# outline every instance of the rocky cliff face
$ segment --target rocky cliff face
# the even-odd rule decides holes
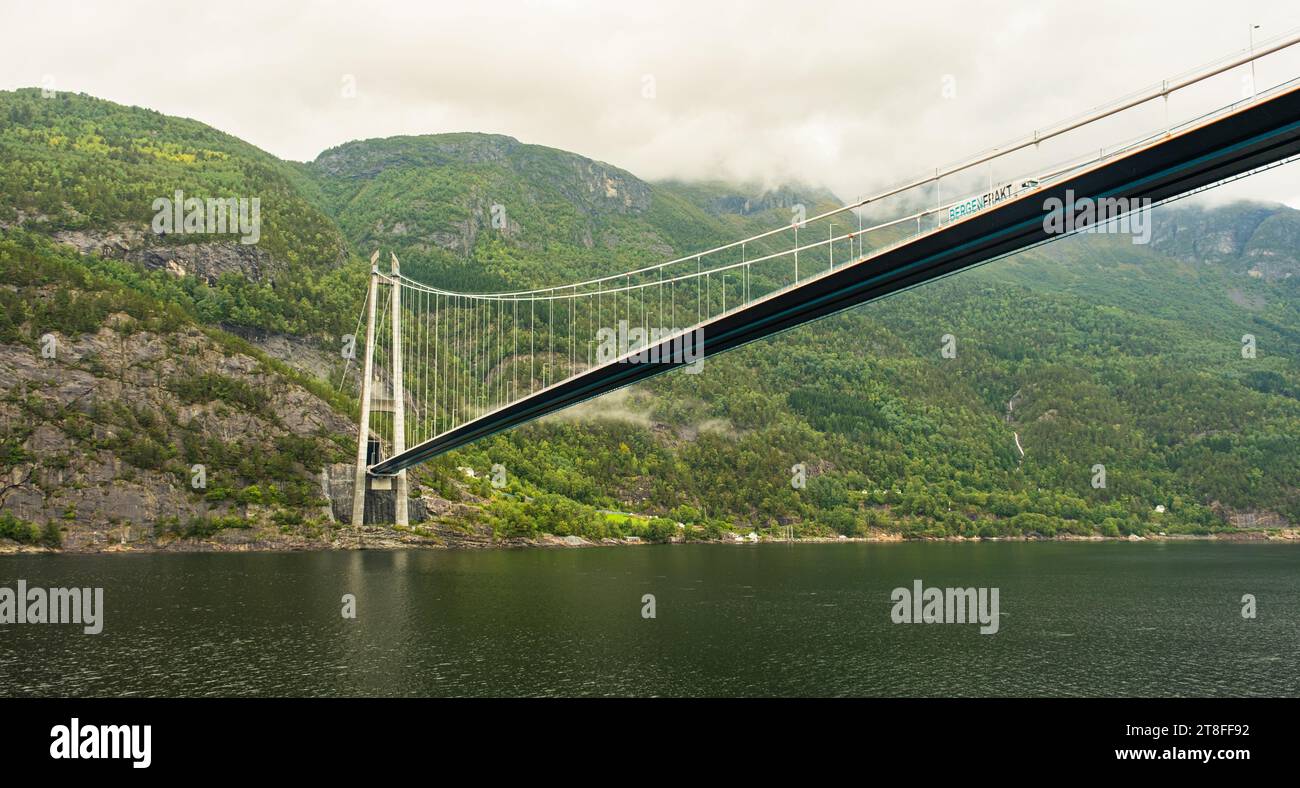
[[[1215,209],[1190,206],[1179,210],[1160,212],[1153,226],[1151,248],[1187,262],[1223,265],[1234,271],[1251,277],[1274,281],[1300,275],[1300,213],[1258,203],[1240,203]]]
[[[178,244],[164,243],[140,226],[123,223],[110,230],[69,230],[54,232],[52,238],[76,249],[80,253],[141,263],[150,269],[163,270],[178,276],[193,275],[212,285],[223,274],[232,273],[252,281],[262,281],[279,268],[270,254],[255,245],[246,245],[235,242],[213,242]]]
[[[193,275],[212,285],[222,274],[232,273],[253,281],[259,281],[283,266],[277,264],[272,255],[258,246],[229,241],[185,243],[180,245],[169,239],[162,239],[150,232],[148,227],[140,223],[118,222],[109,229],[56,230],[50,233],[51,238],[84,254],[139,263],[151,269],[167,271],[177,276]],[[20,210],[13,221],[0,222],[0,230],[42,225],[49,217],[23,214]]]
[[[0,345],[0,429],[14,450],[0,467],[4,511],[27,521],[60,523],[66,549],[101,549],[108,545],[162,545],[186,535],[192,521],[244,520],[238,530],[246,536],[279,520],[285,534],[315,531],[326,519],[312,487],[320,459],[346,456],[340,445],[355,428],[321,399],[270,369],[259,358],[219,345],[197,328],[164,335],[135,330],[129,317],[117,314],[96,332],[72,338],[55,334],[52,346]],[[264,476],[253,495],[243,481],[249,476]]]

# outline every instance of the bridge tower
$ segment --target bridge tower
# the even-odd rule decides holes
[[[365,494],[368,481],[367,471],[371,401],[374,371],[373,367],[376,324],[376,301],[379,278],[377,262],[380,253],[377,249],[371,257],[371,272],[369,281],[366,312],[367,316],[366,338],[361,383],[358,446],[354,479],[352,521],[353,526],[358,528],[364,524],[364,514]]]
[[[391,298],[392,352],[392,390],[391,394],[393,413],[393,454],[398,455],[405,451],[404,381],[402,337],[400,264],[394,253],[390,252],[391,260],[392,294]],[[408,526],[408,496],[407,471],[403,469],[397,472],[394,488],[394,506],[395,525]]]
[[[394,524],[409,525],[409,507],[407,473],[405,469],[398,471],[394,477],[374,477],[369,474],[371,433],[370,422],[372,411],[391,411],[393,428],[392,443],[393,455],[405,451],[404,385],[400,264],[395,254],[391,254],[391,310],[390,319],[391,327],[390,366],[391,392],[388,398],[374,396],[377,293],[381,277],[377,263],[379,253],[377,249],[371,257],[371,272],[366,306],[367,326],[361,389],[357,455],[353,491],[352,523],[356,528],[364,524],[367,489],[394,490]]]

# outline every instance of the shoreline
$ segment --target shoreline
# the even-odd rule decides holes
[[[371,525],[359,533],[351,529],[332,533],[328,539],[278,533],[255,533],[234,529],[206,538],[173,538],[157,542],[145,539],[124,543],[93,539],[77,544],[55,548],[11,542],[0,543],[0,555],[59,555],[284,552],[321,552],[378,550],[432,550],[577,549],[597,547],[633,547],[660,544],[709,544],[734,546],[926,542],[942,543],[1025,542],[1213,542],[1300,544],[1300,528],[1230,531],[1208,534],[1157,534],[1121,537],[1065,535],[1049,537],[1035,536],[981,537],[907,537],[894,531],[855,537],[813,537],[798,539],[761,539],[756,542],[728,539],[675,539],[665,542],[648,542],[636,538],[591,540],[580,537],[545,534],[535,537],[516,537],[500,539],[482,531],[466,531],[449,527],[401,530]]]

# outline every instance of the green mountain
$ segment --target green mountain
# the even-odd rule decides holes
[[[197,122],[80,95],[61,93],[45,99],[37,89],[0,93],[0,228],[20,228],[51,236],[90,255],[112,257],[139,263],[146,269],[189,272],[180,282],[206,321],[235,327],[304,333],[342,327],[331,322],[347,311],[335,294],[351,281],[343,268],[347,248],[333,219],[320,210],[300,169],[235,138]],[[260,203],[260,237],[254,246],[237,243],[232,234],[200,233],[158,235],[150,231],[158,198],[174,199],[177,192],[192,199],[258,199]]]
[[[789,206],[802,201],[811,209],[838,205],[834,196],[823,190],[805,189],[743,198],[724,185],[647,184],[624,170],[573,154],[496,135],[448,134],[353,142],[326,151],[305,168],[316,179],[330,211],[355,249],[390,248],[401,258],[404,273],[454,289],[467,290],[560,285],[598,275],[613,274],[772,227],[773,209],[787,209],[778,223],[789,222]],[[495,205],[500,231],[491,231]],[[743,211],[745,199],[751,200],[753,210]]]
[[[415,480],[435,518],[420,533],[490,527],[497,537],[671,535],[703,536],[790,527],[800,536],[859,535],[881,531],[930,536],[1187,533],[1300,523],[1300,212],[1250,203],[1207,209],[1176,204],[1155,209],[1152,243],[1134,246],[1128,237],[1081,234],[710,359],[701,375],[672,374],[465,448],[420,468]],[[392,249],[413,277],[452,289],[546,286],[634,268],[788,223],[795,204],[812,214],[839,201],[816,188],[646,181],[608,164],[491,134],[432,135],[346,143],[305,164],[285,162],[201,124],[84,97],[20,91],[0,94],[0,233],[6,317],[0,327],[7,478],[42,477],[0,500],[11,515],[20,496],[27,538],[39,539],[49,520],[82,545],[118,527],[84,489],[128,490],[131,483],[78,466],[80,452],[147,478],[153,493],[199,536],[243,518],[267,538],[321,538],[331,530],[310,487],[321,462],[347,460],[352,407],[337,346],[356,326],[369,251]],[[158,237],[149,231],[152,200],[179,190],[196,197],[261,196],[265,229],[254,253],[230,236]],[[30,361],[49,332],[96,349],[69,362],[95,380],[83,399]],[[218,455],[219,493],[188,490],[188,465]],[[102,360],[116,341],[153,370],[134,377]],[[461,472],[499,463],[509,470],[504,490]],[[166,507],[149,504],[129,519],[147,534]],[[61,434],[63,459],[49,459],[39,446]],[[242,412],[257,440],[220,420]],[[939,353],[946,333],[957,340],[956,359]],[[790,485],[794,465],[806,468],[807,488]],[[1254,337],[1255,357],[1242,357],[1245,335]],[[141,411],[164,414],[154,425]]]

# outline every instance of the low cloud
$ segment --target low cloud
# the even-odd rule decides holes
[[[53,85],[202,120],[288,159],[305,160],[349,139],[453,131],[495,132],[596,157],[648,178],[720,178],[771,183],[792,180],[823,184],[848,199],[1057,121],[1247,45],[1250,23],[1261,39],[1296,24],[1290,2],[1104,2],[1088,4],[961,3],[827,2],[814,7],[786,2],[681,2],[301,3],[230,2],[209,6],[168,6],[126,0],[110,4],[36,3],[10,15],[0,35],[0,88]],[[1232,187],[1234,193],[1300,205],[1293,174],[1263,176]],[[1291,53],[1259,68],[1260,86],[1300,73],[1300,53]],[[1231,101],[1242,75],[1237,73],[1217,88]]]

